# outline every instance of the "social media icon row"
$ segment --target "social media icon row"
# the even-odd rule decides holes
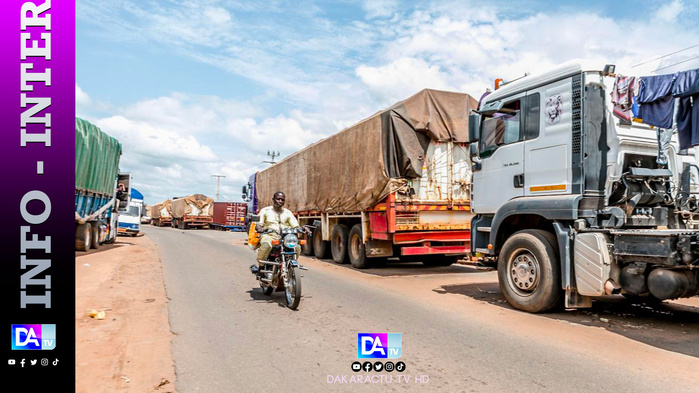
[[[406,367],[405,363],[401,361],[394,364],[393,362],[386,362],[385,364],[379,361],[372,363],[367,361],[363,363],[356,361],[353,362],[351,367],[353,372],[361,372],[359,371],[369,372],[373,371],[378,372],[386,371],[387,372],[392,372],[394,371],[401,372],[405,371]]]
[[[44,358],[40,360],[41,367],[42,366],[48,366],[50,362],[54,366],[57,366],[59,361],[60,360],[56,358],[53,362],[51,362],[46,358]],[[35,364],[36,366],[39,361],[38,359],[29,359],[29,365],[34,366]],[[15,365],[18,363],[16,359],[8,359],[8,365]],[[19,363],[21,367],[24,367],[27,361],[27,359],[20,359]]]

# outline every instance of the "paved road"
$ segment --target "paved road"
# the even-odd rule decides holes
[[[178,392],[253,392],[398,391],[409,390],[475,392],[575,392],[606,391],[631,392],[699,392],[699,303],[694,301],[650,307],[615,298],[595,303],[595,308],[534,316],[513,310],[504,301],[498,289],[494,272],[481,272],[468,267],[425,268],[418,264],[390,265],[384,268],[360,271],[311,258],[302,258],[302,263],[311,269],[303,273],[303,299],[297,312],[284,308],[282,292],[264,297],[248,269],[255,255],[243,244],[244,234],[202,230],[180,230],[146,226],[143,231],[157,243],[164,273],[168,297],[171,328],[175,334],[173,346]],[[357,358],[357,332],[401,332],[405,372],[354,373],[350,366]]]

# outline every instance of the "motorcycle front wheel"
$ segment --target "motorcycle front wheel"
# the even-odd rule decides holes
[[[298,266],[294,266],[289,268],[287,272],[288,277],[287,280],[287,285],[285,289],[287,307],[293,310],[297,308],[300,302],[301,298],[301,279]]]

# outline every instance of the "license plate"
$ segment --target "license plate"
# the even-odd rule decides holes
[[[122,228],[118,228],[118,233],[125,233],[126,231],[126,229]]]

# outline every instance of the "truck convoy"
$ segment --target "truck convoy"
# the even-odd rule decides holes
[[[426,90],[322,141],[318,142],[257,173],[242,190],[252,214],[270,202],[275,190],[286,192],[288,208],[297,213],[301,223],[315,226],[313,240],[303,253],[326,258],[329,247],[334,261],[364,268],[390,255],[431,265],[447,265],[466,254],[496,268],[502,293],[513,307],[530,312],[543,312],[564,306],[568,308],[590,307],[593,297],[615,294],[647,300],[672,299],[699,295],[699,208],[696,197],[696,160],[672,142],[663,153],[668,157],[666,164],[659,160],[658,130],[640,122],[616,118],[610,96],[615,83],[614,65],[590,69],[578,64],[568,64],[537,76],[527,75],[482,98],[480,106],[468,95]]]
[[[76,154],[75,167],[75,250],[86,251],[92,248],[98,248],[101,243],[111,243],[115,241],[117,234],[117,223],[116,188],[119,175],[119,162],[122,151],[121,144],[114,138],[101,131],[98,127],[80,118],[76,118],[75,150]]]
[[[171,203],[171,209],[172,219],[171,224],[173,228],[185,229],[192,228],[209,228],[213,218],[213,199],[203,194],[193,194],[188,196],[173,199]]]
[[[141,218],[143,210],[143,195],[136,189],[132,187],[129,187],[129,200],[124,207],[119,207],[118,230],[118,234],[135,236],[140,232]]]
[[[471,252],[497,265],[500,287],[507,301],[516,308],[532,312],[542,312],[559,307],[563,302],[567,308],[590,307],[592,297],[620,293],[626,296],[660,300],[694,296],[699,293],[699,262],[696,200],[690,197],[690,172],[693,166],[684,164],[675,146],[669,146],[667,167],[659,165],[657,131],[637,122],[624,122],[612,114],[613,107],[609,97],[614,85],[613,65],[598,69],[584,68],[579,64],[569,64],[537,76],[527,76],[498,89],[484,99],[478,111],[470,115],[470,154],[473,160]]]
[[[368,268],[372,263],[396,256],[407,261],[418,261],[431,266],[450,265],[469,253],[470,228],[472,215],[470,205],[471,164],[468,152],[468,113],[477,108],[478,102],[470,95],[434,90],[425,90],[344,130],[305,148],[253,176],[254,182],[244,187],[244,199],[256,207],[270,205],[274,193],[280,189],[286,193],[286,207],[298,214],[299,223],[315,227],[312,239],[303,250],[304,254],[324,258],[330,254],[336,263],[350,263],[357,268]]]

